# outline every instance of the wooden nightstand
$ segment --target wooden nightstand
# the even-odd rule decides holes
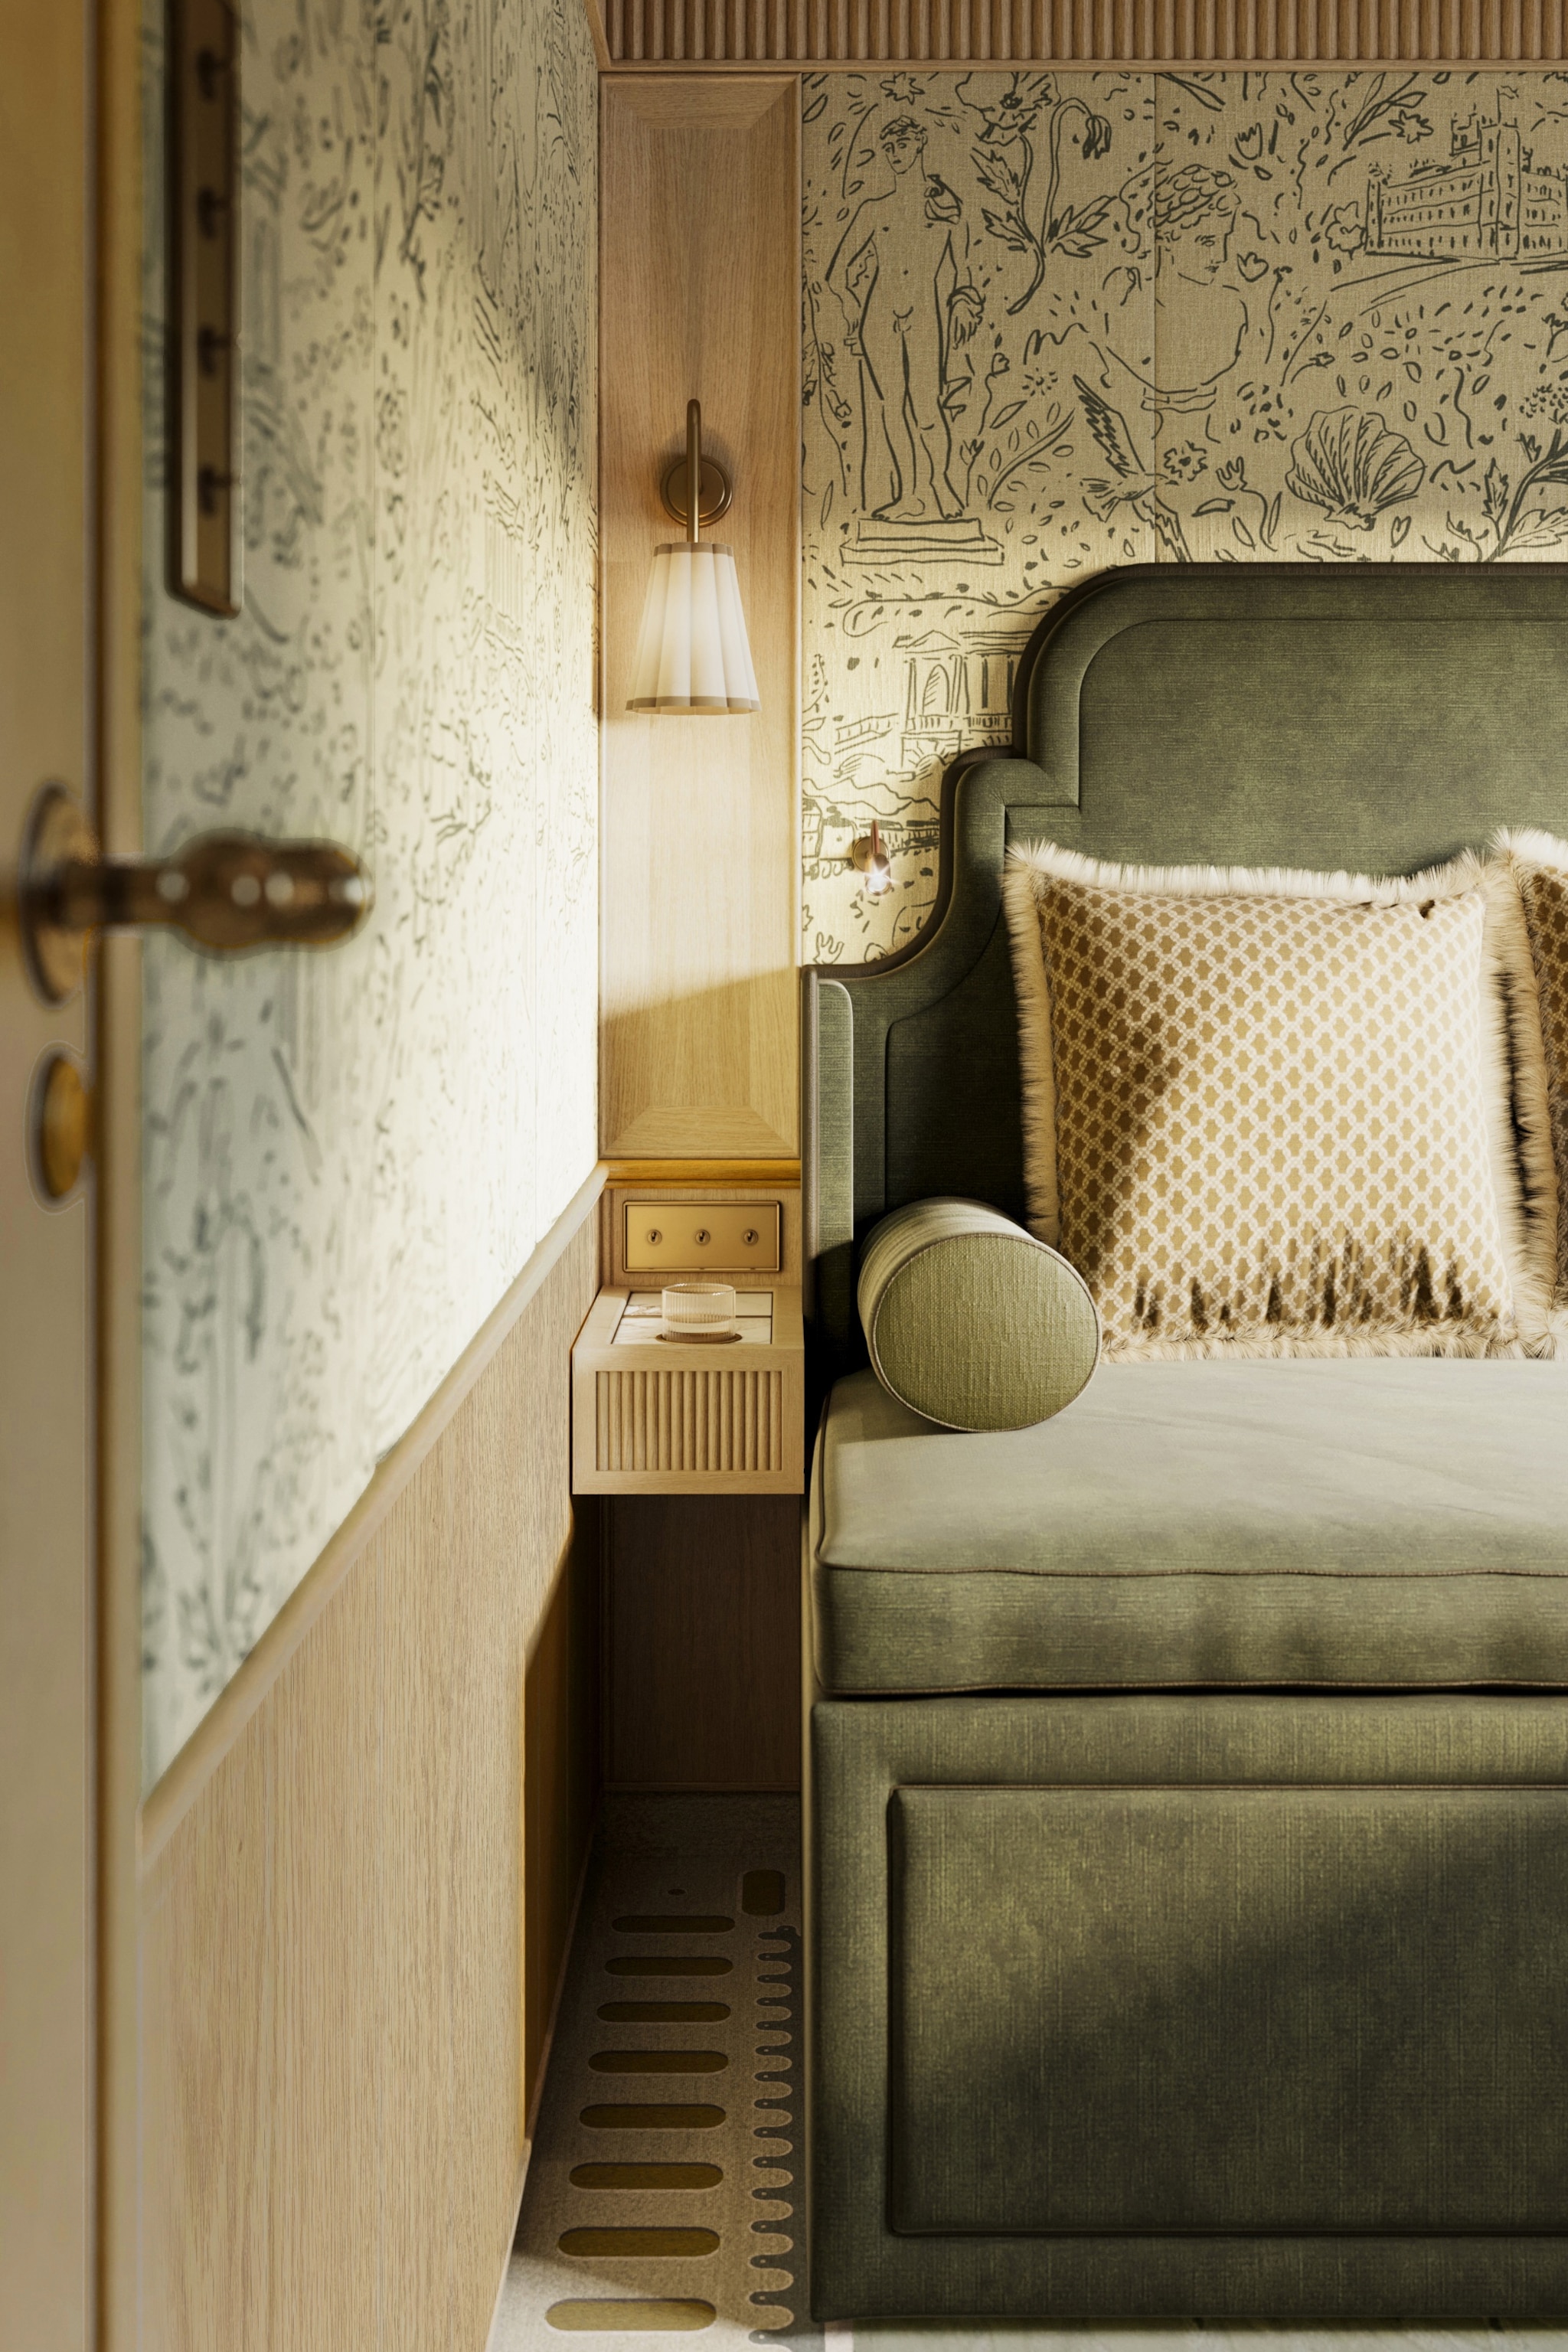
[[[799,1494],[804,1486],[804,1349],[799,1290],[776,1286],[738,1291],[739,1341],[717,1345],[668,1343],[661,1339],[660,1290],[602,1289],[573,1349],[573,1487],[579,1494]]]

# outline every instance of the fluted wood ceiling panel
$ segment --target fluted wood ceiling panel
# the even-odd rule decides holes
[[[960,64],[990,62],[1203,64],[1558,63],[1564,58],[1564,0],[590,0],[601,9],[612,64],[802,65]]]

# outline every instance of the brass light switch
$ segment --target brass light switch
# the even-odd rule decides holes
[[[624,1203],[623,1262],[628,1273],[676,1274],[680,1272],[770,1274],[780,1271],[781,1205],[778,1202],[633,1201]]]

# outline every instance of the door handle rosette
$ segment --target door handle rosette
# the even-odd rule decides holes
[[[165,860],[104,858],[80,804],[62,785],[47,784],[36,798],[25,833],[16,881],[16,908],[24,954],[34,983],[47,1002],[62,1003],[80,984],[86,944],[96,931],[172,928],[204,952],[226,954],[283,945],[326,947],[346,940],[363,923],[374,900],[371,878],[356,855],[327,840],[274,840],[237,829],[199,835]]]

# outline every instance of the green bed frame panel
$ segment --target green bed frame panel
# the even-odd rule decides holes
[[[1568,2107],[1560,2053],[1568,1970],[1568,1787],[1237,1784],[1088,1786],[1070,1782],[1023,1788],[900,1787],[889,1801],[889,2224],[900,2233],[1093,2234],[1563,2234],[1568,2211]]]
[[[855,1240],[887,1210],[933,1193],[971,1194],[1019,1216],[1024,1206],[1016,1013],[999,896],[1007,842],[1048,837],[1101,858],[1163,864],[1204,862],[1408,872],[1479,843],[1502,823],[1568,831],[1568,566],[1147,566],[1103,573],[1061,602],[1038,632],[1024,667],[1021,708],[1027,756],[970,761],[949,778],[937,917],[911,949],[870,968],[823,967],[805,974],[804,1152],[809,1318],[827,1370],[861,1360],[851,1280]]]
[[[1537,1696],[1164,1694],[821,1701],[813,1708],[811,2275],[817,2318],[1049,2316],[1278,2319],[1559,2318],[1568,2314],[1568,2140],[1563,2120],[1561,1842],[1568,1809],[1568,1707]],[[1181,1882],[1179,1901],[1129,1902],[1120,1925],[1106,1873],[1142,1847],[1142,1868]],[[1078,1917],[1051,1915],[1074,1868],[1085,1878]],[[1193,1825],[1185,1838],[1146,1818],[1161,1807]]]

